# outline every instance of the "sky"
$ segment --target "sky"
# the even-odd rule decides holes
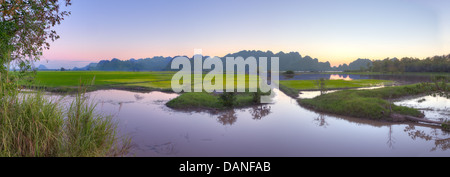
[[[330,61],[332,66],[350,62],[358,58],[381,59],[389,57],[415,57],[422,58],[450,53],[450,14],[447,10],[450,6],[450,1],[443,0],[291,0],[142,0],[73,0],[73,5],[67,8],[73,13],[63,21],[61,25],[54,28],[62,38],[50,44],[52,49],[45,51],[40,63],[46,65],[50,68],[84,66],[91,62],[115,58],[126,60],[132,58],[147,58],[155,56],[163,56],[194,55],[194,49],[202,49],[204,56],[221,56],[243,50],[258,50],[278,52],[298,52],[303,56],[308,55],[321,61]]]

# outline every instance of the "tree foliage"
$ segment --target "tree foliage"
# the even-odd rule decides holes
[[[43,49],[49,49],[50,45],[48,39],[53,41],[59,38],[59,36],[56,31],[51,29],[53,26],[60,24],[64,17],[70,15],[70,12],[60,9],[61,4],[67,6],[71,5],[71,0],[63,0],[62,3],[57,0],[0,0],[1,32],[2,37],[1,42],[2,46],[1,61],[3,65],[11,61],[17,60],[24,61],[37,61],[42,54]]]
[[[236,93],[234,92],[226,92],[222,93],[219,97],[219,101],[224,105],[222,106],[229,107],[233,107],[235,103],[236,99]]]
[[[316,85],[320,91],[321,96],[322,95],[326,93],[327,91],[326,84],[326,80],[323,78],[318,79],[320,80],[316,80]]]
[[[29,74],[28,70],[31,70],[31,63],[40,59],[43,49],[49,49],[50,45],[48,39],[53,41],[59,38],[58,34],[51,28],[60,23],[67,16],[71,13],[60,9],[61,2],[57,0],[0,0],[0,86],[1,96],[10,95],[17,90],[18,84],[17,79],[28,80],[25,76]],[[20,72],[9,75],[10,66],[11,62],[15,62],[20,68]],[[71,5],[71,0],[63,0],[62,4],[67,6]]]

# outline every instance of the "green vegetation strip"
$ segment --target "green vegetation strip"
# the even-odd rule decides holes
[[[311,99],[298,99],[299,104],[308,108],[322,112],[324,112],[353,117],[374,119],[391,120],[390,114],[395,113],[404,115],[408,115],[416,117],[423,117],[422,113],[418,110],[402,106],[398,106],[393,104],[388,100],[407,96],[411,96],[435,92],[439,92],[448,94],[450,90],[448,84],[444,82],[432,84],[426,83],[402,86],[379,88],[381,89],[365,90],[345,90],[322,95]]]
[[[113,71],[67,71],[63,72],[55,71],[38,71],[36,77],[36,85],[45,87],[49,91],[62,92],[75,91],[80,84],[88,84],[93,86],[89,90],[107,89],[110,88],[131,90],[136,91],[150,91],[154,90],[171,91],[171,80],[175,72],[135,72]],[[350,88],[367,87],[391,83],[391,81],[381,80],[354,80],[350,81],[342,80],[328,80],[325,82],[327,89],[341,89]],[[285,87],[285,90],[290,90],[293,92],[300,90],[319,90],[315,80],[284,80],[280,81],[281,87]],[[258,81],[257,76],[253,76],[245,75],[245,86],[248,87],[248,81]],[[191,76],[192,80],[192,87],[194,84],[194,77],[200,77],[204,78],[206,74],[201,75],[203,76]],[[226,82],[227,77],[223,74],[223,81]],[[236,81],[235,80],[235,85],[239,85],[243,83]]]
[[[367,87],[383,85],[392,83],[392,81],[384,80],[362,79],[364,80],[353,80],[349,81],[345,80],[326,80],[325,83],[327,89],[339,89],[354,88]],[[292,89],[301,90],[319,90],[316,80],[281,80],[280,84]]]
[[[62,72],[58,71],[39,71],[36,75],[34,86],[43,86],[47,91],[60,92],[76,92],[78,87],[80,84],[91,85],[88,91],[103,89],[122,89],[136,91],[151,91],[155,90],[166,91],[172,91],[171,86],[171,81],[175,72],[146,72],[104,71],[66,71]],[[240,87],[243,83],[248,89],[249,85],[249,81],[255,81],[256,84],[259,78],[256,76],[245,75],[245,81],[243,82],[237,80],[238,75],[235,75],[235,86]],[[192,88],[194,85],[194,79],[199,77],[204,78],[206,74],[199,75],[199,76],[192,74],[191,76]],[[225,85],[228,76],[222,74],[224,85]]]
[[[43,72],[41,71],[36,74],[36,85],[45,87],[49,91],[61,92],[76,91],[78,86],[81,84],[85,84],[92,85],[92,90],[111,88],[122,88],[130,90],[137,90],[137,88],[143,88],[147,91],[158,89],[162,90],[170,88],[170,81],[174,72],[116,72],[94,71],[67,71],[63,72],[53,71]]]

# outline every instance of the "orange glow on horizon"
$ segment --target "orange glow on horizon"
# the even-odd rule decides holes
[[[80,50],[73,49],[69,49],[56,46],[45,52],[42,60],[76,61],[87,61],[98,62],[101,60],[109,60],[115,58],[122,60],[146,58],[151,58],[157,56],[169,57],[182,56],[194,56],[194,48],[176,48],[172,49],[162,48],[149,48],[151,47],[134,48],[130,50],[123,49],[119,50],[111,50],[106,48],[96,49],[87,49],[80,53],[76,53]],[[224,48],[208,47],[204,48],[198,47],[198,49],[202,49],[203,55],[206,56],[217,56],[222,57],[228,54],[238,52],[244,50],[251,50],[270,51],[274,53],[278,53],[281,51],[285,53],[294,52],[299,52],[302,57],[309,56],[313,58],[317,58],[320,62],[329,62],[332,67],[345,64],[349,64],[359,58],[363,59],[378,60],[390,57],[391,58],[414,57],[422,59],[431,56],[447,54],[441,50],[429,50],[424,53],[430,53],[428,54],[421,53],[417,50],[415,51],[398,53],[389,51],[379,52],[385,54],[383,55],[364,54],[365,52],[339,50],[324,52],[320,52],[325,50],[314,49],[304,50],[296,50],[292,49],[288,50],[258,49],[247,49],[237,46],[239,47],[231,47],[226,50]]]

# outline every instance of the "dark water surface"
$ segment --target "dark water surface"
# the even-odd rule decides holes
[[[203,112],[189,112],[175,111],[163,105],[169,100],[179,96],[175,94],[170,94],[159,92],[141,93],[113,90],[104,90],[89,93],[91,98],[99,102],[98,111],[108,114],[112,114],[118,120],[121,134],[132,135],[135,146],[131,155],[140,156],[190,156],[261,156],[265,157],[278,156],[421,156],[450,156],[450,133],[441,130],[440,128],[426,125],[410,124],[398,124],[360,119],[342,117],[320,114],[300,107],[295,100],[278,91],[273,104],[242,109],[237,109],[214,114]],[[447,101],[444,109],[448,109]]]

